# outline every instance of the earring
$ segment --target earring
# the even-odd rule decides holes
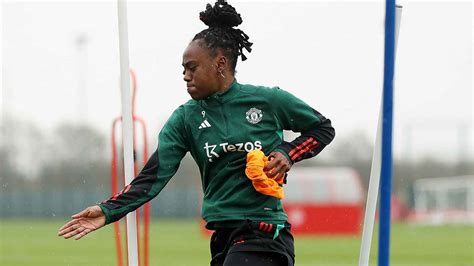
[[[221,78],[225,78],[225,77],[222,72],[222,69],[221,69],[217,72],[223,77]]]

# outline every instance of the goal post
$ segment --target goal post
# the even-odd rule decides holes
[[[439,177],[433,178],[424,178],[416,180],[414,185],[415,209],[414,221],[419,224],[439,225],[446,224],[474,224],[474,175],[467,175],[465,176]]]

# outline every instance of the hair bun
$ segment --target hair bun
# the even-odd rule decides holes
[[[242,19],[240,15],[236,11],[234,7],[230,5],[224,0],[218,0],[213,7],[211,4],[207,4],[205,11],[200,12],[200,20],[204,22],[207,26],[212,27],[234,27],[239,25],[242,23]]]

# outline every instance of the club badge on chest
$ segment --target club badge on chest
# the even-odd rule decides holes
[[[258,109],[253,107],[254,108],[250,108],[246,113],[246,118],[251,124],[255,124],[259,123],[262,119],[263,115],[262,111]]]

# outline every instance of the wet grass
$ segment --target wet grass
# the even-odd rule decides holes
[[[65,240],[57,236],[57,230],[66,220],[8,220],[0,220],[0,265],[7,266],[40,265],[117,265],[116,255],[113,234],[113,226],[108,226],[78,241],[70,240]],[[391,265],[455,265],[459,266],[474,265],[474,226],[417,226],[405,224],[396,224],[392,226],[391,257]],[[197,223],[192,220],[155,220],[151,226],[150,239],[150,265],[169,265],[173,266],[188,265],[209,265],[209,247],[208,236],[202,234]],[[357,265],[359,253],[360,237],[305,237],[297,236],[295,242],[298,266],[320,265]],[[374,240],[372,244],[371,265],[376,265],[377,244],[376,237],[378,232],[374,232]]]

